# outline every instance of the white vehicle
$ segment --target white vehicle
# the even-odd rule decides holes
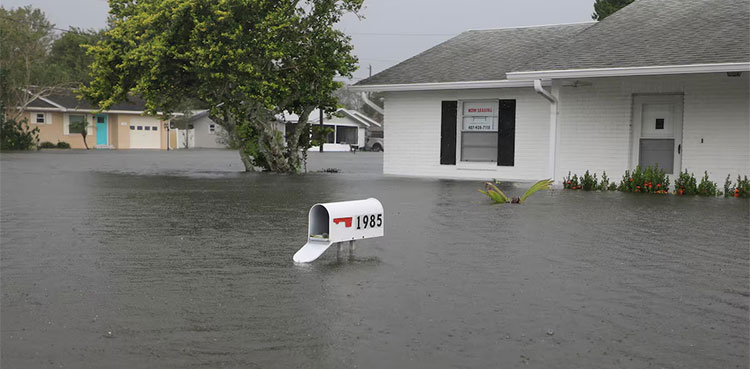
[[[371,151],[379,152],[384,151],[384,146],[383,131],[370,131],[366,143],[366,148]]]

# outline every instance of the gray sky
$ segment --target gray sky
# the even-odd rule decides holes
[[[365,7],[361,13],[365,18],[361,20],[352,15],[346,16],[339,27],[351,35],[355,46],[355,54],[359,57],[361,68],[355,74],[355,81],[368,76],[368,65],[372,64],[373,74],[431,47],[467,29],[480,29],[581,22],[590,21],[594,0],[462,0],[458,1],[430,0],[365,0]],[[71,26],[85,28],[101,28],[105,26],[108,9],[106,0],[0,0],[0,4],[6,8],[30,5],[42,9],[50,20],[59,28],[66,29]]]

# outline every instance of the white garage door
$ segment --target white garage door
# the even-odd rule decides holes
[[[159,149],[160,147],[161,128],[159,120],[133,118],[129,124],[130,126],[130,147],[138,149]]]

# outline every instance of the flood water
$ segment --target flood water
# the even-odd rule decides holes
[[[1,155],[1,256],[0,365],[4,368],[474,368],[503,367],[556,368],[747,368],[749,357],[750,201],[553,190],[535,195],[522,205],[492,205],[477,191],[481,182],[394,178],[382,176],[382,153],[311,154],[309,169],[338,168],[337,174],[279,175],[238,173],[241,164],[234,151],[130,152],[47,151]],[[292,255],[306,242],[307,212],[314,203],[377,197],[385,207],[385,238],[359,241],[353,255],[332,248],[312,265],[294,265]],[[511,194],[522,193],[525,185],[505,186]]]

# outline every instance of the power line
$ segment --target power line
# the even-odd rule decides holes
[[[6,16],[0,16],[0,18],[1,18],[12,21],[18,23],[26,24],[30,24],[30,22],[16,19]],[[70,30],[67,30],[54,27],[51,27],[52,30],[56,30],[62,32],[70,32]]]
[[[456,33],[398,33],[367,33],[356,32],[350,34],[352,35],[375,36],[407,36],[426,37],[449,36],[456,36]]]

